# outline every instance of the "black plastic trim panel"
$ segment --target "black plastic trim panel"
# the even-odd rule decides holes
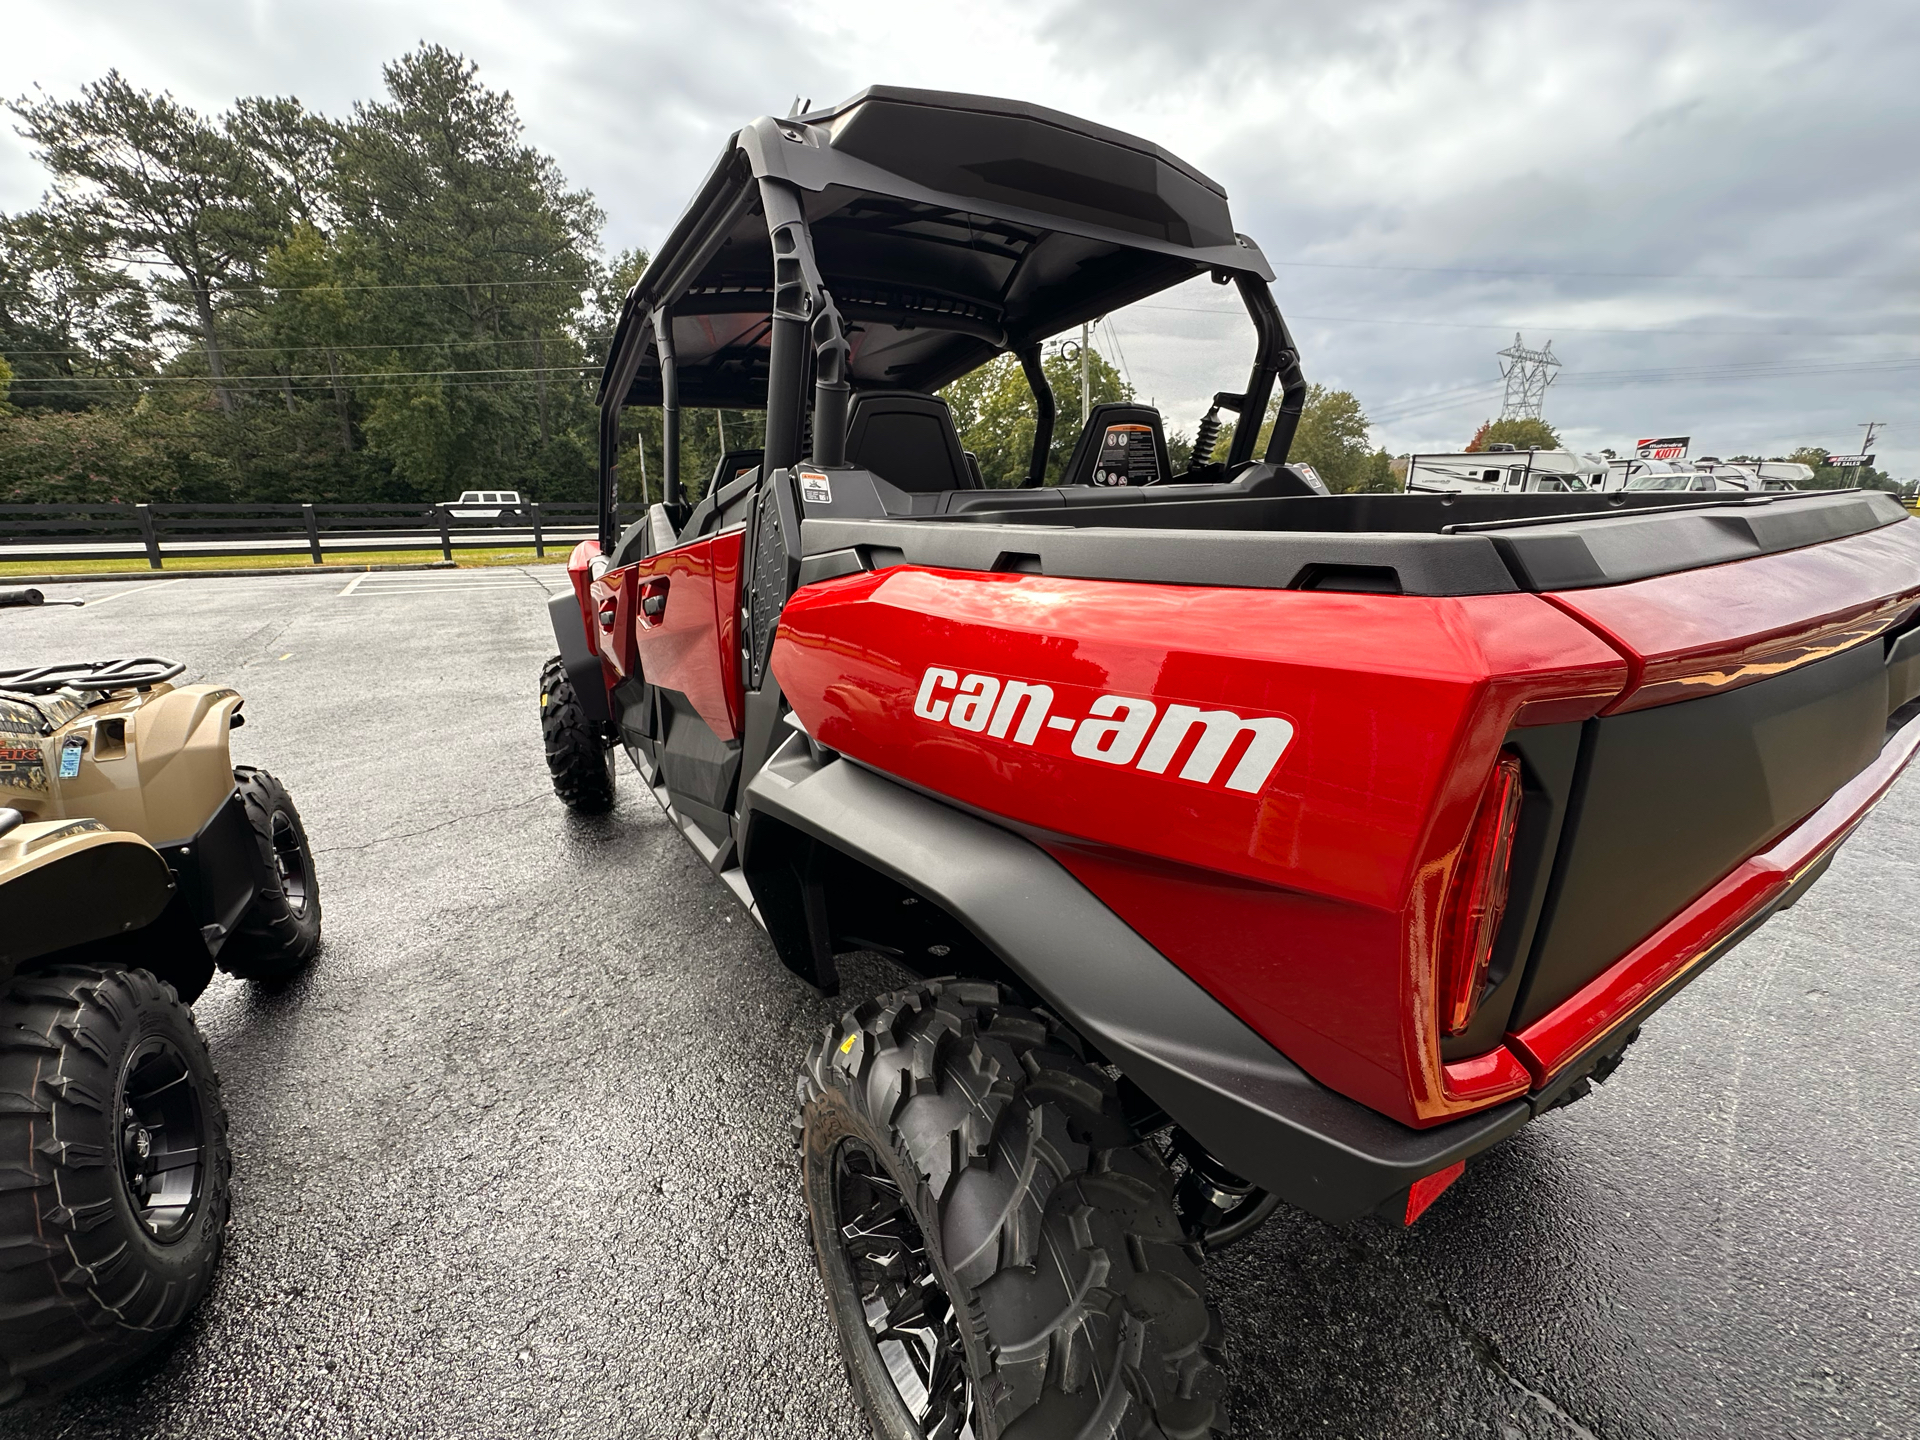
[[[807,520],[802,525],[802,551],[810,555],[859,547],[893,552],[905,563],[936,568],[983,571],[1017,570],[1062,577],[1247,588],[1298,589],[1327,566],[1393,571],[1402,594],[1434,596],[1512,593],[1517,587],[1491,540],[1482,536],[1242,532],[1211,530],[1069,528],[1033,525],[947,524],[922,520]]]
[[[1592,516],[1498,530],[1486,529],[1524,587],[1538,591],[1568,590],[1616,584],[1790,550],[1858,534],[1912,518],[1896,500],[1881,492],[1845,492],[1836,494],[1753,497],[1733,504],[1671,511]]]
[[[964,922],[985,946],[1225,1164],[1285,1200],[1334,1223],[1357,1218],[1420,1178],[1472,1156],[1515,1131],[1532,1113],[1524,1099],[1424,1131],[1402,1125],[1322,1086],[1266,1042],[1145,941],[1038,845],[842,759],[819,766],[796,736],[748,786],[746,850],[751,851],[753,816],[764,815],[833,846],[933,901]]]
[[[1914,628],[1888,641],[1886,663],[1889,694],[1889,712],[1897,711],[1920,695],[1920,628]]]
[[[1806,817],[1876,758],[1886,740],[1887,686],[1883,647],[1876,640],[1773,678],[1719,694],[1586,722],[1575,785],[1547,903],[1511,1027],[1523,1029],[1571,996],[1739,864]]]

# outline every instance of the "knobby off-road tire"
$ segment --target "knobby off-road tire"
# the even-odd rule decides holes
[[[541,720],[545,754],[556,795],[573,811],[583,814],[605,814],[613,808],[615,795],[615,753],[594,730],[581,707],[561,657],[555,656],[544,665],[541,677]]]
[[[1167,1166],[1126,1126],[1110,1078],[1082,1060],[1074,1037],[1051,1016],[1015,1005],[995,984],[947,980],[881,997],[845,1015],[815,1046],[799,1084],[803,1180],[816,1253],[856,1394],[882,1440],[954,1440],[970,1420],[978,1440],[1041,1440],[1041,1436],[1195,1440],[1222,1432],[1217,1320],[1206,1301],[1197,1256],[1183,1240]]]
[[[285,982],[311,962],[320,941],[322,919],[318,882],[311,849],[299,815],[286,788],[270,773],[250,767],[235,767],[236,788],[260,850],[264,873],[275,879],[262,887],[217,956],[220,967],[241,978],[267,982]]]
[[[17,977],[0,994],[0,1404],[44,1398],[91,1379],[156,1347],[192,1312],[208,1288],[220,1255],[228,1213],[230,1160],[218,1080],[192,1015],[168,986],[147,972],[69,965]]]

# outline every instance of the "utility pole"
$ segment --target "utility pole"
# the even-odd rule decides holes
[[[1090,416],[1090,398],[1088,348],[1090,343],[1090,324],[1083,321],[1079,356],[1081,415],[1083,428]]]

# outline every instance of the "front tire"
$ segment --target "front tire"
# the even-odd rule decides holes
[[[1172,1177],[1156,1151],[1140,1142],[1122,1119],[1113,1081],[1081,1057],[1076,1040],[1050,1015],[1016,1005],[994,984],[948,980],[881,997],[849,1013],[816,1044],[799,1085],[803,1179],[815,1249],[854,1388],[876,1435],[888,1440],[958,1440],[968,1429],[980,1440],[1092,1435],[1130,1440],[1202,1440],[1223,1425],[1213,1353],[1220,1331],[1174,1209]]]
[[[0,1001],[0,1404],[47,1398],[119,1367],[161,1344],[201,1301],[218,1264],[228,1215],[230,1163],[218,1078],[191,1014],[171,988],[147,972],[68,965],[14,978]]]
[[[615,753],[587,719],[561,657],[555,656],[544,665],[541,676],[541,720],[544,749],[555,793],[574,813],[597,815],[612,810],[615,798]]]
[[[242,979],[278,983],[289,980],[311,961],[319,944],[322,920],[317,875],[311,850],[301,819],[286,788],[268,772],[245,766],[234,768],[236,788],[260,852],[262,873],[275,878],[261,888],[219,952],[220,967]]]

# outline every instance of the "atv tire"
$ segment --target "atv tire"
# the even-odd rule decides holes
[[[855,1391],[876,1435],[886,1440],[954,1440],[970,1425],[979,1440],[1075,1436],[1199,1440],[1223,1428],[1215,1354],[1220,1326],[1206,1300],[1196,1252],[1186,1243],[1174,1208],[1172,1176],[1156,1150],[1138,1140],[1122,1117],[1113,1081],[1082,1058],[1076,1039],[1051,1015],[1017,1005],[992,983],[946,980],[881,997],[845,1015],[815,1046],[799,1084],[803,1180],[816,1254]]]
[[[597,734],[583,711],[561,657],[555,656],[544,665],[541,676],[541,721],[545,754],[555,793],[574,813],[597,815],[612,810],[615,798],[615,751]]]
[[[219,952],[218,962],[223,969],[243,979],[273,983],[288,981],[312,960],[320,940],[322,921],[319,890],[312,852],[299,815],[286,788],[268,772],[245,766],[234,768],[236,789],[259,847],[263,873],[274,878],[262,886]]]
[[[0,1404],[43,1399],[101,1375],[160,1345],[205,1296],[221,1252],[228,1213],[230,1161],[218,1079],[191,1013],[171,988],[146,972],[67,964],[16,977],[0,994]]]

